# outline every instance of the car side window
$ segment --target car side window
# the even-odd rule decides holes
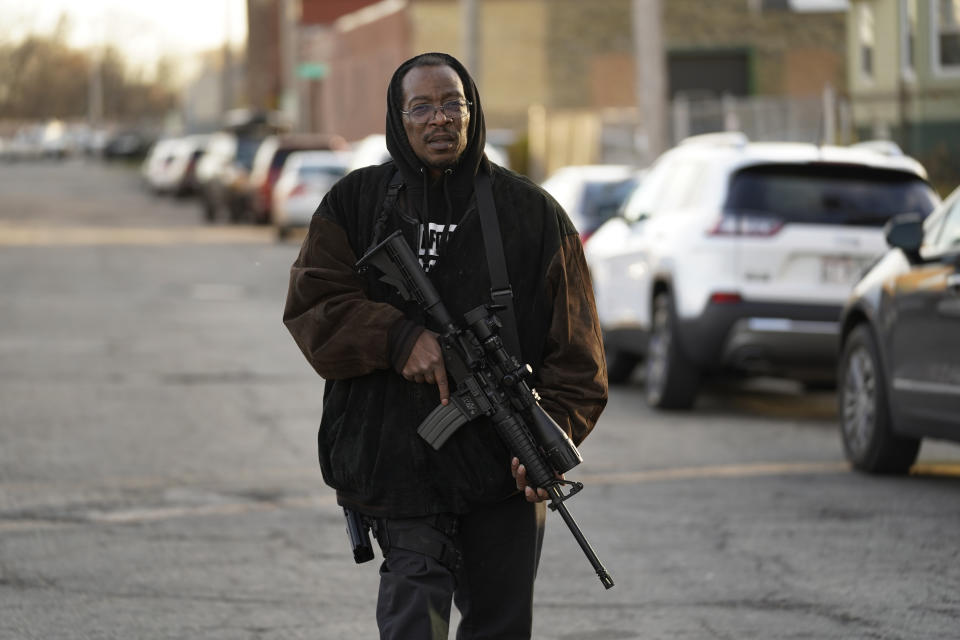
[[[703,164],[699,162],[687,162],[678,164],[672,172],[661,190],[662,196],[655,206],[657,211],[674,211],[690,207],[700,199],[703,175]]]
[[[630,222],[635,222],[650,216],[659,208],[659,201],[663,192],[663,186],[668,180],[675,163],[671,163],[668,159],[661,159],[656,162],[647,175],[629,197],[623,209],[623,215]]]
[[[921,254],[926,258],[933,258],[952,253],[960,253],[960,189],[946,203],[941,223],[928,228]]]

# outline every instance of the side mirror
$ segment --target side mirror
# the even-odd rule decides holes
[[[886,223],[884,232],[887,243],[892,247],[899,248],[911,258],[918,256],[923,240],[923,215],[916,213],[905,213],[896,216]]]

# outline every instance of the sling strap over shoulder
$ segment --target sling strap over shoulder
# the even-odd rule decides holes
[[[497,314],[502,324],[501,336],[509,352],[519,359],[522,359],[513,301],[513,291],[509,281],[500,228],[493,197],[490,176],[486,171],[481,170],[477,175],[475,181],[475,190],[479,215],[490,277],[492,302],[503,309]],[[380,213],[374,227],[373,238],[369,248],[376,246],[382,238],[388,213],[394,207],[400,191],[404,185],[401,174],[396,170],[389,183]]]
[[[503,326],[501,334],[508,351],[518,359],[522,359],[513,301],[513,292],[509,280],[499,223],[493,197],[490,175],[482,170],[476,175],[475,188],[491,283],[491,297],[495,305],[502,306],[504,310],[497,314]]]
[[[377,245],[381,241],[384,231],[389,213],[394,207],[398,198],[400,190],[405,186],[402,176],[399,171],[394,171],[388,186],[386,194],[374,225],[372,240],[367,250]]]

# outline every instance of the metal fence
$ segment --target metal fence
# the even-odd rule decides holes
[[[668,147],[675,145],[688,136],[719,131],[741,131],[753,140],[841,143],[852,141],[854,135],[849,104],[829,89],[823,95],[806,98],[771,97],[767,96],[704,98],[682,97],[673,100],[668,109],[665,140]],[[567,164],[618,163],[647,166],[657,154],[647,147],[639,111],[635,108],[592,110],[547,110],[538,107],[531,109],[529,121],[530,174],[540,179]]]
[[[741,131],[751,140],[833,143],[850,140],[852,133],[848,102],[838,99],[832,90],[828,90],[820,97],[794,98],[763,96],[741,97],[725,96],[721,98],[691,99],[680,97],[672,102],[670,112],[670,143],[674,144],[691,135],[720,131]]]

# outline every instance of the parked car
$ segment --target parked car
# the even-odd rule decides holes
[[[846,457],[857,470],[875,473],[904,473],[914,464],[923,437],[960,441],[960,187],[925,220],[918,214],[904,214],[891,220],[885,235],[891,248],[857,284],[842,314],[838,394],[841,436]]]
[[[14,136],[3,145],[1,159],[10,162],[15,162],[39,160],[42,156],[42,146],[41,142],[42,128],[38,125],[27,125],[21,127],[15,132]]]
[[[197,190],[203,210],[204,219],[208,222],[224,219],[234,222],[242,221],[246,213],[246,196],[249,173],[251,169],[254,156],[264,136],[231,131],[218,131],[210,136],[196,169]]]
[[[351,150],[352,152],[350,166],[348,172],[360,168],[373,165],[379,165],[390,160],[391,157],[386,145],[386,136],[383,134],[371,134],[362,139],[351,144]]]
[[[824,385],[835,381],[840,311],[858,275],[886,249],[882,227],[892,216],[909,210],[926,216],[940,200],[919,163],[901,154],[884,153],[871,149],[792,143],[751,143],[741,134],[710,134],[691,138],[661,156],[626,203],[622,214],[600,226],[586,246],[607,353],[610,379],[614,382],[628,381],[638,360],[645,360],[645,396],[653,407],[683,409],[693,406],[703,374],[721,370],[792,378],[809,384]]]
[[[577,165],[564,167],[551,174],[541,185],[562,206],[581,235],[581,239],[584,243],[602,223],[617,213],[626,198],[636,186],[642,173],[630,165]]]
[[[128,129],[113,133],[104,144],[101,154],[105,160],[142,161],[155,139],[149,134],[140,130]]]
[[[142,165],[142,174],[146,186],[156,194],[171,194],[179,197],[188,195],[194,192],[197,186],[196,173],[196,166],[204,151],[208,137],[203,135],[191,135],[179,137],[164,138],[157,141],[148,153]]]
[[[40,143],[43,157],[55,159],[64,159],[68,154],[69,150],[69,130],[67,126],[63,121],[54,119],[47,122],[43,127],[43,131]]]
[[[292,228],[308,226],[314,212],[323,198],[333,185],[347,173],[350,161],[350,152],[336,151],[296,151],[288,156],[274,188],[272,209],[274,222],[280,238],[286,237]]]
[[[290,154],[297,151],[344,151],[350,147],[344,138],[334,134],[308,134],[301,133],[271,135],[264,139],[255,154],[245,195],[247,211],[250,221],[259,224],[269,224],[273,222],[273,191],[285,163]]]
[[[156,177],[163,171],[163,167],[169,159],[175,138],[160,138],[151,145],[146,154],[140,168],[141,177],[144,187],[151,191],[158,192],[155,186]]]

